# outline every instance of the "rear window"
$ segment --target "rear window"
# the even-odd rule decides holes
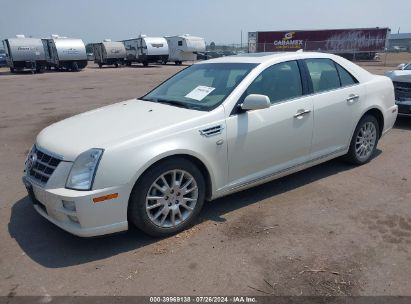
[[[342,87],[353,85],[359,82],[358,81],[358,80],[354,78],[351,74],[342,67],[339,64],[335,63],[336,66],[340,77]]]
[[[338,73],[333,61],[329,59],[307,59],[305,60],[311,79],[314,93],[316,93],[330,90],[335,89],[340,87],[340,81]]]
[[[358,80],[354,77],[346,70],[341,66],[330,59],[307,59],[305,60],[311,80],[314,94],[315,93],[336,89],[343,87],[350,86],[358,83]]]

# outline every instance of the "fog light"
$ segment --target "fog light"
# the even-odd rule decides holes
[[[76,211],[76,207],[74,202],[70,201],[64,201],[63,199],[62,203],[64,208],[70,211],[74,212]]]
[[[70,220],[74,222],[79,223],[79,221],[77,217],[78,216],[67,215]]]

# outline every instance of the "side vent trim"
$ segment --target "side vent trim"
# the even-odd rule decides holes
[[[219,125],[211,127],[205,129],[199,130],[200,134],[206,137],[209,137],[221,134],[224,128],[223,125]]]

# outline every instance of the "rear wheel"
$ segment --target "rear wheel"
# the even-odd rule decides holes
[[[205,183],[204,178],[200,170],[192,163],[182,158],[176,158],[163,161],[149,169],[139,180],[134,187],[130,199],[129,214],[129,218],[131,222],[146,233],[153,236],[161,237],[174,234],[185,229],[193,224],[201,209],[204,202],[205,192]]]
[[[378,142],[379,138],[379,125],[377,119],[372,115],[366,115],[361,119],[356,128],[351,141],[349,151],[345,157],[347,161],[352,163],[358,165],[364,164],[370,161],[372,157],[375,152]]]

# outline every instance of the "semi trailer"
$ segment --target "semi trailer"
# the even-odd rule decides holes
[[[351,60],[354,59],[374,59],[377,52],[384,52],[388,46],[388,40],[390,32],[390,28],[377,28],[330,29],[318,30],[299,30],[277,31],[267,31],[251,32],[248,34],[249,52],[268,52],[291,51],[301,50],[308,51],[317,51],[337,54]]]

